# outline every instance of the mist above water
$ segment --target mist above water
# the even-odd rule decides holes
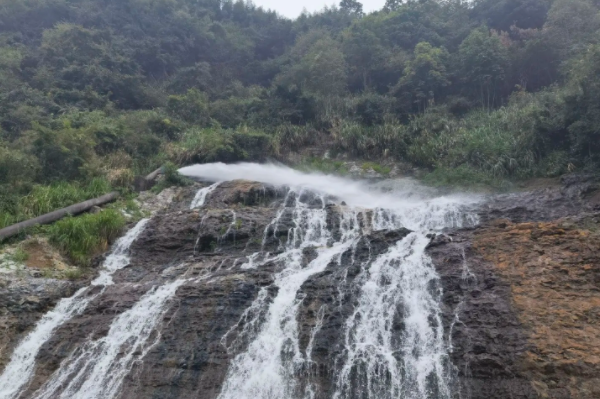
[[[236,180],[248,180],[278,186],[286,186],[296,189],[304,189],[335,197],[351,206],[363,208],[374,208],[397,209],[423,205],[423,200],[432,200],[439,205],[453,203],[465,205],[480,201],[477,195],[458,194],[440,197],[436,195],[436,190],[423,186],[415,180],[410,178],[390,179],[378,182],[351,179],[317,172],[305,173],[283,165],[269,164],[243,163],[233,164],[211,163],[194,165],[182,168],[178,171],[183,175],[201,180],[212,182],[218,182]]]

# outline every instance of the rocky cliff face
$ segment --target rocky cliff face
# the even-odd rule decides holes
[[[599,283],[600,261],[600,194],[598,182],[589,176],[563,179],[562,186],[538,191],[497,197],[489,200],[480,210],[482,223],[475,228],[455,231],[435,238],[430,246],[429,251],[441,275],[444,286],[445,324],[453,344],[452,359],[459,372],[461,389],[467,398],[600,398],[598,374]]]
[[[477,208],[481,222],[477,227],[450,230],[432,237],[427,250],[440,279],[428,288],[434,297],[439,293],[444,339],[448,346],[449,359],[440,361],[443,373],[450,382],[451,398],[600,398],[599,384],[600,248],[600,196],[593,178],[567,179],[562,186],[531,193],[521,193],[491,198]],[[131,265],[113,274],[114,285],[89,291],[93,298],[86,310],[58,328],[37,354],[35,374],[20,398],[69,397],[69,392],[83,392],[81,386],[48,388],[48,382],[61,368],[61,364],[79,354],[109,353],[111,344],[102,339],[114,339],[111,326],[161,286],[174,281],[181,281],[152,330],[136,332],[138,339],[123,337],[124,347],[106,372],[120,373],[117,363],[129,362],[120,387],[118,398],[217,398],[235,357],[249,349],[253,335],[268,316],[255,302],[271,303],[280,293],[272,283],[284,266],[278,256],[291,238],[289,231],[294,225],[294,202],[298,198],[276,187],[244,181],[222,183],[209,197],[202,209],[188,209],[196,189],[185,190],[168,208],[157,213],[131,248]],[[312,392],[313,398],[331,398],[336,387],[342,356],[347,356],[344,326],[359,304],[360,277],[383,254],[412,232],[404,229],[371,232],[372,213],[364,211],[355,220],[364,234],[353,248],[340,252],[340,257],[306,279],[298,292],[297,343],[290,342],[289,356],[310,354],[311,361],[294,362],[298,383],[290,392]],[[303,194],[302,202],[309,208],[323,209],[331,243],[340,241],[347,228],[340,222],[345,206],[322,202],[318,196]],[[400,307],[391,318],[391,330],[399,337],[406,329]],[[318,247],[304,247],[297,259],[306,266],[317,257]],[[437,381],[430,381],[429,398],[447,398]],[[33,321],[49,304],[22,310]],[[9,309],[13,287],[0,292],[3,308]],[[10,330],[12,344],[32,325],[31,320],[19,330]],[[263,251],[271,256],[250,256]],[[68,296],[74,288],[60,290]],[[90,347],[90,340],[103,344]],[[45,389],[48,396],[38,396]]]

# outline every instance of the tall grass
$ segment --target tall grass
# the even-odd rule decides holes
[[[407,154],[408,160],[414,164],[436,170],[430,179],[451,184],[463,184],[471,178],[474,184],[486,184],[495,185],[508,179],[517,179],[530,177],[539,173],[537,166],[544,155],[540,144],[540,136],[534,119],[530,117],[532,110],[517,104],[512,104],[491,112],[480,110],[474,111],[459,120],[444,114],[426,114],[414,119],[410,126],[412,138]]]
[[[396,123],[387,123],[370,127],[362,125],[356,122],[343,122],[339,128],[333,130],[332,134],[334,142],[333,146],[335,150],[359,157],[370,159],[381,159],[382,157],[393,156],[401,159],[406,152],[408,140],[408,130],[406,126]]]
[[[316,145],[320,139],[321,133],[311,126],[299,126],[288,124],[276,127],[274,138],[274,147],[276,155],[292,152],[298,152],[304,148]]]
[[[77,217],[72,217],[61,220],[52,225],[47,227],[50,242],[57,246],[62,252],[76,263],[83,266],[89,265],[92,257],[107,250],[109,245],[119,235],[125,224],[125,220],[121,213],[115,210],[109,209],[95,214],[87,214]]]
[[[28,195],[18,198],[13,198],[14,204],[8,209],[5,207],[0,207],[0,228],[2,228],[21,221],[33,218],[76,203],[101,196],[111,191],[111,187],[107,180],[101,179],[92,179],[87,184],[60,182],[47,186],[34,186]]]

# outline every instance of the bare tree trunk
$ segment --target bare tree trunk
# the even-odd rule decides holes
[[[69,215],[75,215],[80,214],[91,209],[91,208],[111,202],[117,199],[120,194],[117,192],[113,192],[103,196],[67,207],[23,222],[18,223],[0,230],[0,241],[18,234],[28,228],[38,225],[50,224],[59,220]]]
[[[159,168],[145,177],[146,180],[150,182],[150,181],[154,181],[158,176],[159,174],[163,173],[163,167],[161,167]]]
[[[136,192],[140,192],[150,190],[155,184],[157,178],[159,174],[164,173],[163,167],[161,167],[156,170],[145,177],[141,176],[137,176],[135,179],[134,186]]]

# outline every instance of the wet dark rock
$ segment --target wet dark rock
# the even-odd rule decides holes
[[[53,308],[59,300],[75,293],[82,286],[87,282],[75,282],[41,278],[34,276],[28,278],[5,275],[0,277],[0,372],[9,360],[13,349],[23,336],[33,328],[38,320],[47,312]]]
[[[449,372],[454,378],[455,398],[487,399],[528,398],[594,398],[599,369],[593,363],[596,341],[577,342],[592,355],[571,352],[578,332],[600,325],[600,300],[593,293],[600,290],[600,263],[594,250],[596,242],[591,230],[599,223],[600,186],[596,178],[588,176],[567,176],[560,187],[492,197],[477,209],[481,220],[480,226],[430,235],[427,250],[441,279],[428,288],[434,293],[441,286],[442,321],[447,341],[451,344]],[[276,257],[287,243],[289,231],[295,227],[292,207],[298,199],[294,193],[252,182],[238,181],[221,184],[208,198],[203,208],[191,211],[188,206],[198,187],[182,190],[173,205],[156,215],[131,249],[131,264],[113,275],[114,285],[87,295],[98,295],[83,313],[59,328],[38,354],[36,375],[24,397],[30,397],[73,351],[90,338],[97,339],[106,335],[113,320],[133,306],[148,290],[180,277],[188,279],[178,290],[151,341],[157,340],[142,361],[136,362],[123,383],[120,399],[148,398],[152,399],[217,398],[232,359],[248,347],[250,340],[243,328],[259,328],[265,310],[257,309],[253,315],[258,321],[254,327],[244,315],[260,294],[268,304],[279,292],[273,283],[283,264]],[[299,346],[302,353],[312,350],[312,361],[298,369],[299,390],[310,382],[317,389],[315,399],[331,398],[338,360],[344,351],[344,326],[359,300],[358,279],[368,273],[373,260],[412,233],[406,229],[371,232],[371,210],[357,215],[356,222],[366,233],[358,243],[305,282],[296,298],[299,304]],[[58,298],[74,291],[76,286],[62,287],[58,296],[35,292],[32,286],[16,294],[15,288],[0,286],[0,323],[6,315],[23,319],[9,340],[11,347]],[[545,337],[538,320],[549,323],[538,307],[522,305],[540,299],[552,302],[553,317],[563,317],[565,342],[543,345],[539,337]],[[310,193],[301,193],[301,199],[313,208],[325,210],[333,241],[339,240],[343,231],[339,216],[345,207]],[[301,267],[307,267],[324,248],[308,247],[302,251]],[[399,337],[404,330],[403,313],[399,306],[391,327]],[[584,311],[562,306],[568,297],[588,304]],[[253,266],[249,257],[262,250],[260,267]],[[563,295],[550,298],[548,291]],[[577,354],[586,362],[573,361]],[[576,314],[578,319],[568,320],[569,314]]]

